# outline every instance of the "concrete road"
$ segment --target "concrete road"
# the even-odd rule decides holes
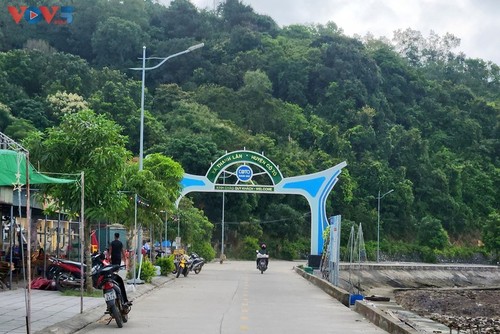
[[[205,334],[272,333],[352,333],[386,333],[291,270],[297,262],[271,261],[269,269],[263,275],[256,269],[254,261],[227,261],[223,264],[213,263],[206,264],[199,275],[192,273],[187,277],[181,276],[135,301],[127,323],[119,330],[113,320],[108,326],[105,317],[77,333],[119,333],[201,333]]]

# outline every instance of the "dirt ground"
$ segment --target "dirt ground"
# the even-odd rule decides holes
[[[439,322],[453,329],[462,330],[467,330],[467,333],[500,333],[500,288],[485,289],[463,288],[450,288],[448,289],[428,289],[406,290],[394,291],[394,296],[397,303],[406,309],[425,317]]]
[[[369,264],[361,266],[359,270],[346,270],[340,272],[341,282],[345,283],[344,290],[349,291],[349,282],[354,283],[354,287],[366,296],[383,296],[388,297],[407,310],[426,318],[439,322],[452,329],[454,333],[500,333],[500,271],[498,267],[484,266],[451,264],[447,265],[434,265],[408,263],[385,265]]]

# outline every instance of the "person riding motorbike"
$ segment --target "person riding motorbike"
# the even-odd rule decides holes
[[[269,255],[268,250],[267,252],[267,247],[265,243],[263,243],[260,245],[260,249],[258,251],[259,254],[265,255]],[[259,259],[257,256],[256,263],[256,264],[258,270],[258,265]],[[268,265],[268,258],[265,258],[266,264],[267,267]]]

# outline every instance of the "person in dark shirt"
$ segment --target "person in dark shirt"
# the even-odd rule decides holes
[[[122,257],[125,261],[125,251],[122,243],[119,239],[120,236],[118,232],[114,234],[115,239],[110,243],[111,263],[113,265],[121,265]],[[132,305],[132,304],[128,299],[125,287],[123,281],[124,280],[119,279],[118,283],[126,305]]]
[[[122,258],[125,259],[125,253],[122,242],[119,239],[120,236],[119,233],[114,233],[115,238],[111,243],[111,264],[114,264],[121,265]]]
[[[258,250],[258,253],[264,255],[269,255],[266,244],[264,243],[262,243],[260,247],[260,250]],[[259,258],[257,257],[256,261],[257,269],[258,269]],[[266,266],[268,266],[269,260],[268,258],[265,258],[266,264]]]

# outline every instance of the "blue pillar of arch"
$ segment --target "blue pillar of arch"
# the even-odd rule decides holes
[[[271,193],[282,194],[294,194],[304,196],[308,201],[311,211],[311,247],[310,251],[311,255],[317,255],[321,254],[323,246],[323,231],[329,224],[326,212],[326,201],[329,194],[336,183],[342,169],[347,165],[345,161],[331,168],[317,173],[306,175],[284,178],[278,183],[274,185],[274,191]],[[215,184],[205,176],[201,176],[189,174],[185,174],[181,182],[181,194],[176,203],[177,207],[183,196],[191,192],[235,192],[240,193],[246,191],[241,191],[221,190],[215,189]],[[270,192],[250,191],[253,193],[263,193],[270,194]],[[247,162],[252,164],[252,161]]]
[[[317,255],[321,254],[323,246],[323,231],[328,225],[328,218],[326,212],[326,200],[333,187],[337,182],[342,168],[346,166],[345,161],[331,168],[317,173],[300,176],[285,178],[275,187],[276,193],[289,194],[294,194],[303,195],[307,200],[311,209],[311,255]]]

